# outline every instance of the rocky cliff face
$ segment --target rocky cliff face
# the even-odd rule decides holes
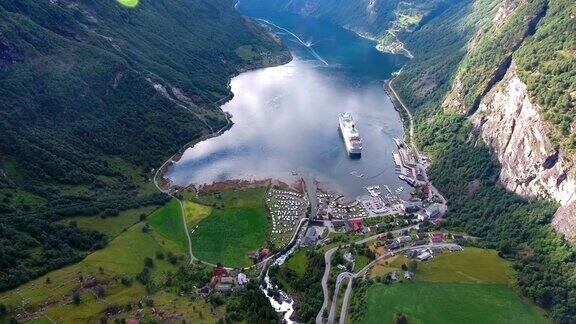
[[[547,7],[545,3],[540,1],[529,2],[522,0],[505,0],[488,12],[484,18],[478,20],[474,37],[467,43],[467,53],[460,64],[452,85],[452,89],[446,97],[443,106],[445,110],[461,113],[470,114],[476,111],[483,96],[502,78],[509,67],[514,53],[522,44],[527,37],[534,33],[537,24],[545,14]]]
[[[529,198],[548,198],[559,202],[562,206],[555,215],[553,222],[553,226],[568,238],[576,237],[576,216],[574,212],[576,205],[576,168],[573,162],[564,153],[553,146],[547,136],[548,129],[540,114],[541,108],[530,100],[526,84],[519,78],[513,63],[502,81],[489,92],[481,101],[478,111],[472,116],[471,120],[475,128],[476,141],[480,138],[489,145],[494,158],[501,164],[500,182],[505,187],[521,196]]]

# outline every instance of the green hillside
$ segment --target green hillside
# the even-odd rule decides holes
[[[549,311],[554,322],[565,323],[576,320],[576,310],[573,293],[576,289],[576,281],[572,275],[576,269],[574,258],[574,247],[552,229],[549,222],[557,207],[555,203],[544,201],[526,201],[498,186],[499,166],[492,161],[488,148],[483,144],[470,145],[471,126],[467,118],[461,115],[444,112],[442,106],[444,100],[458,78],[462,84],[465,111],[473,111],[478,99],[500,75],[499,67],[510,57],[522,68],[521,75],[526,81],[536,99],[545,110],[544,117],[552,121],[558,131],[557,142],[568,147],[572,138],[562,134],[562,126],[570,122],[570,117],[563,117],[561,111],[570,111],[574,105],[565,103],[575,84],[572,78],[574,59],[566,56],[564,48],[573,47],[573,38],[567,40],[571,27],[565,24],[570,1],[526,2],[496,32],[492,32],[495,22],[491,18],[500,5],[501,1],[479,0],[475,2],[464,2],[440,14],[418,30],[403,37],[415,56],[394,84],[401,97],[415,112],[417,123],[416,139],[422,148],[432,156],[434,162],[430,170],[431,177],[451,202],[444,225],[484,238],[483,246],[497,249],[513,260],[519,277],[518,285],[522,293]],[[474,194],[465,194],[473,181],[481,185]],[[546,34],[555,45],[543,48],[548,41],[536,41]],[[540,12],[539,23],[530,30],[534,17],[539,16],[534,12]],[[445,47],[435,44],[452,44]],[[519,35],[527,37],[518,39]]]
[[[107,240],[101,234],[54,222],[66,217],[89,216],[113,217],[123,210],[162,203],[166,198],[156,192],[150,180],[150,171],[190,141],[225,125],[226,121],[216,105],[229,96],[229,78],[240,71],[289,60],[289,53],[263,28],[237,13],[229,1],[177,0],[143,0],[133,8],[121,6],[117,1],[99,0],[85,1],[7,0],[0,3],[0,291],[9,288],[81,258],[89,251],[101,247]],[[240,57],[238,49],[250,47],[252,55]]]
[[[536,102],[543,108],[543,116],[552,126],[552,131],[548,135],[555,144],[576,153],[576,115],[574,111],[576,107],[576,26],[574,19],[576,12],[576,3],[568,1],[549,1],[547,9],[547,13],[542,19],[533,37],[526,40],[522,47],[514,54],[514,59],[518,68],[520,76],[527,85]]]

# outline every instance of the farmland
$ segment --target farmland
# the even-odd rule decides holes
[[[497,284],[478,284],[440,283],[415,281],[389,285],[378,284],[368,290],[367,312],[363,322],[369,324],[386,322],[391,323],[395,312],[400,312],[406,315],[411,323],[462,323],[466,322],[483,323],[546,323],[546,321],[536,308],[526,303],[512,290],[505,285]]]
[[[118,235],[103,249],[89,255],[79,263],[51,272],[18,288],[0,295],[0,302],[15,310],[25,304],[29,315],[25,319],[40,323],[53,321],[74,323],[87,322],[98,322],[110,306],[118,307],[120,314],[116,317],[123,318],[134,316],[138,303],[147,298],[154,300],[154,307],[144,305],[140,312],[143,319],[159,319],[152,313],[154,308],[173,314],[181,314],[189,319],[202,319],[213,323],[225,313],[223,307],[216,307],[212,312],[206,311],[202,314],[198,311],[207,308],[205,300],[193,300],[175,295],[171,288],[164,287],[168,274],[177,272],[180,266],[186,263],[181,244],[183,235],[181,215],[177,201],[172,201],[147,216],[149,223],[139,222],[125,229],[120,228]],[[145,285],[135,279],[143,269],[146,258],[154,260],[149,284]],[[124,221],[128,224],[136,220],[143,210],[139,209],[131,213],[104,220],[117,225]],[[72,303],[73,292],[79,292],[81,302],[77,306]],[[96,297],[94,288],[98,286],[102,286],[105,292],[103,297]],[[78,226],[91,226],[89,220],[76,219]],[[167,257],[158,258],[158,255],[173,255],[172,261]],[[197,211],[207,211],[202,207],[192,206]],[[129,278],[130,284],[122,283],[122,278]],[[117,231],[109,226],[110,233]],[[194,213],[193,217],[201,217]]]
[[[246,267],[252,264],[247,255],[248,252],[256,250],[266,245],[266,235],[269,225],[268,216],[263,204],[265,188],[258,188],[239,191],[224,190],[219,196],[204,198],[202,201],[218,206],[211,211],[209,216],[200,222],[192,235],[192,247],[195,258],[212,263],[222,262],[225,266],[234,267]]]
[[[395,313],[403,313],[411,323],[459,323],[470,321],[477,323],[548,323],[541,310],[519,297],[515,290],[515,274],[509,263],[497,255],[496,251],[474,248],[465,248],[464,251],[455,253],[446,252],[437,255],[430,261],[418,264],[413,281],[398,282],[388,285],[377,283],[368,289],[366,311],[363,323],[382,323],[382,318],[391,323]],[[402,255],[384,263],[377,265],[371,273],[371,278],[378,278],[392,271],[401,271],[401,266],[408,260]]]

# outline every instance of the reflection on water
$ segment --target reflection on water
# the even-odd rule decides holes
[[[293,52],[296,59],[287,65],[243,73],[232,80],[231,87],[236,97],[221,108],[233,115],[234,126],[221,136],[207,140],[186,151],[181,160],[172,166],[168,175],[175,184],[182,185],[199,185],[227,179],[240,179],[289,178],[292,172],[311,175],[332,188],[351,196],[365,194],[364,186],[378,184],[388,184],[392,189],[404,185],[396,176],[391,153],[395,148],[393,138],[402,136],[403,129],[400,119],[382,88],[382,79],[389,77],[390,72],[402,62],[398,57],[380,54],[373,48],[373,44],[346,31],[325,23],[294,17],[283,18],[270,21],[286,30],[282,35]],[[353,160],[348,158],[338,131],[338,114],[347,111],[351,112],[364,139],[363,158]],[[289,41],[295,37],[290,32],[305,40],[315,39],[314,55],[300,42]],[[324,64],[316,55],[321,56],[329,65]]]

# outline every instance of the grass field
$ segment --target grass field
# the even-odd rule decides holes
[[[370,278],[374,278],[385,275],[393,271],[398,271],[401,269],[401,265],[405,263],[406,259],[403,255],[398,255],[388,259],[380,261],[373,266],[369,273]]]
[[[94,230],[106,234],[108,239],[111,240],[121,233],[124,229],[128,228],[140,221],[140,214],[148,215],[160,206],[148,206],[139,208],[127,210],[120,213],[116,216],[103,219],[97,216],[86,216],[67,218],[61,221],[63,223],[76,222],[77,226],[82,229],[87,229]]]
[[[49,306],[42,309],[32,322],[37,323],[57,322],[74,323],[98,322],[109,305],[124,305],[137,302],[150,295],[143,286],[135,280],[130,286],[124,286],[117,279],[126,275],[134,278],[144,268],[144,259],[148,257],[155,259],[152,276],[154,282],[161,282],[168,273],[176,271],[178,265],[174,266],[166,260],[159,260],[154,258],[157,252],[171,252],[182,257],[179,235],[169,235],[171,230],[178,230],[177,220],[181,220],[177,202],[172,201],[151,214],[148,218],[152,229],[147,233],[142,231],[145,224],[141,222],[123,231],[104,248],[89,255],[79,263],[57,270],[21,286],[16,290],[0,294],[0,303],[16,308],[25,303],[28,310],[34,310],[39,305],[49,302]],[[197,310],[205,309],[205,302],[200,300],[192,301],[188,298],[180,297],[176,294],[161,291],[152,296],[155,301],[154,307],[185,315],[189,319],[198,319],[199,314]],[[106,286],[105,297],[97,300],[89,290],[81,292],[82,303],[76,306],[69,303],[72,293],[80,287],[80,275],[86,280],[93,280]],[[213,312],[203,311],[203,321],[215,323],[224,311],[217,307]],[[145,307],[143,312],[145,316],[151,316],[152,307]],[[168,224],[160,223],[165,220]],[[50,278],[49,284],[46,278]]]
[[[370,261],[371,260],[367,257],[363,255],[356,255],[355,261],[354,263],[354,267],[353,271],[356,272],[360,270],[366,266]]]
[[[181,252],[185,252],[188,248],[188,244],[183,223],[180,204],[176,199],[172,199],[163,208],[158,210],[148,217],[147,221],[161,236],[174,242],[179,246]]]
[[[406,281],[389,285],[377,284],[368,289],[367,308],[363,323],[391,323],[395,312],[400,312],[407,316],[410,323],[461,323],[466,321],[476,323],[549,323],[542,311],[518,296],[514,289],[515,274],[509,263],[497,255],[496,251],[465,247],[464,251],[455,253],[445,252],[424,263],[419,262],[413,281]],[[391,271],[398,271],[407,260],[402,254],[375,266],[371,273],[372,278],[382,276]]]
[[[186,213],[187,224],[190,230],[204,219],[210,215],[212,208],[203,205],[188,201],[184,201],[184,206]]]
[[[416,282],[407,282],[391,285],[378,284],[368,290],[367,312],[363,322],[369,324],[392,323],[394,312],[400,312],[406,315],[410,322],[414,324],[421,323],[439,324],[458,323],[546,323],[546,321],[536,308],[522,301],[513,290],[503,284],[472,284],[450,283]]]
[[[177,200],[173,199],[161,209],[149,216],[147,220],[150,225],[163,237],[173,241],[179,246],[182,252],[188,252],[188,242],[185,233],[184,225],[182,220],[181,207]],[[188,201],[184,201],[184,206],[186,213],[186,220],[188,228],[191,231],[196,225],[210,214],[212,209],[209,207]]]
[[[452,253],[446,252],[442,254],[435,256],[431,262],[420,263],[416,272],[415,272],[417,280],[433,282],[483,283],[489,283],[512,284],[515,276],[511,265],[505,260],[499,257],[496,251],[476,248],[465,248],[463,252]]]
[[[224,190],[219,198],[209,197],[208,201],[223,207],[213,209],[208,217],[201,221],[192,236],[192,246],[195,257],[213,263],[222,262],[225,266],[234,267],[245,267],[251,265],[251,260],[246,256],[247,252],[255,250],[264,246],[266,239],[266,232],[268,225],[268,217],[262,201],[265,193],[265,188],[249,189],[240,191]]]
[[[308,257],[305,250],[299,249],[301,250],[296,251],[286,262],[286,266],[290,269],[295,271],[297,275],[301,277],[304,276],[308,265]]]

